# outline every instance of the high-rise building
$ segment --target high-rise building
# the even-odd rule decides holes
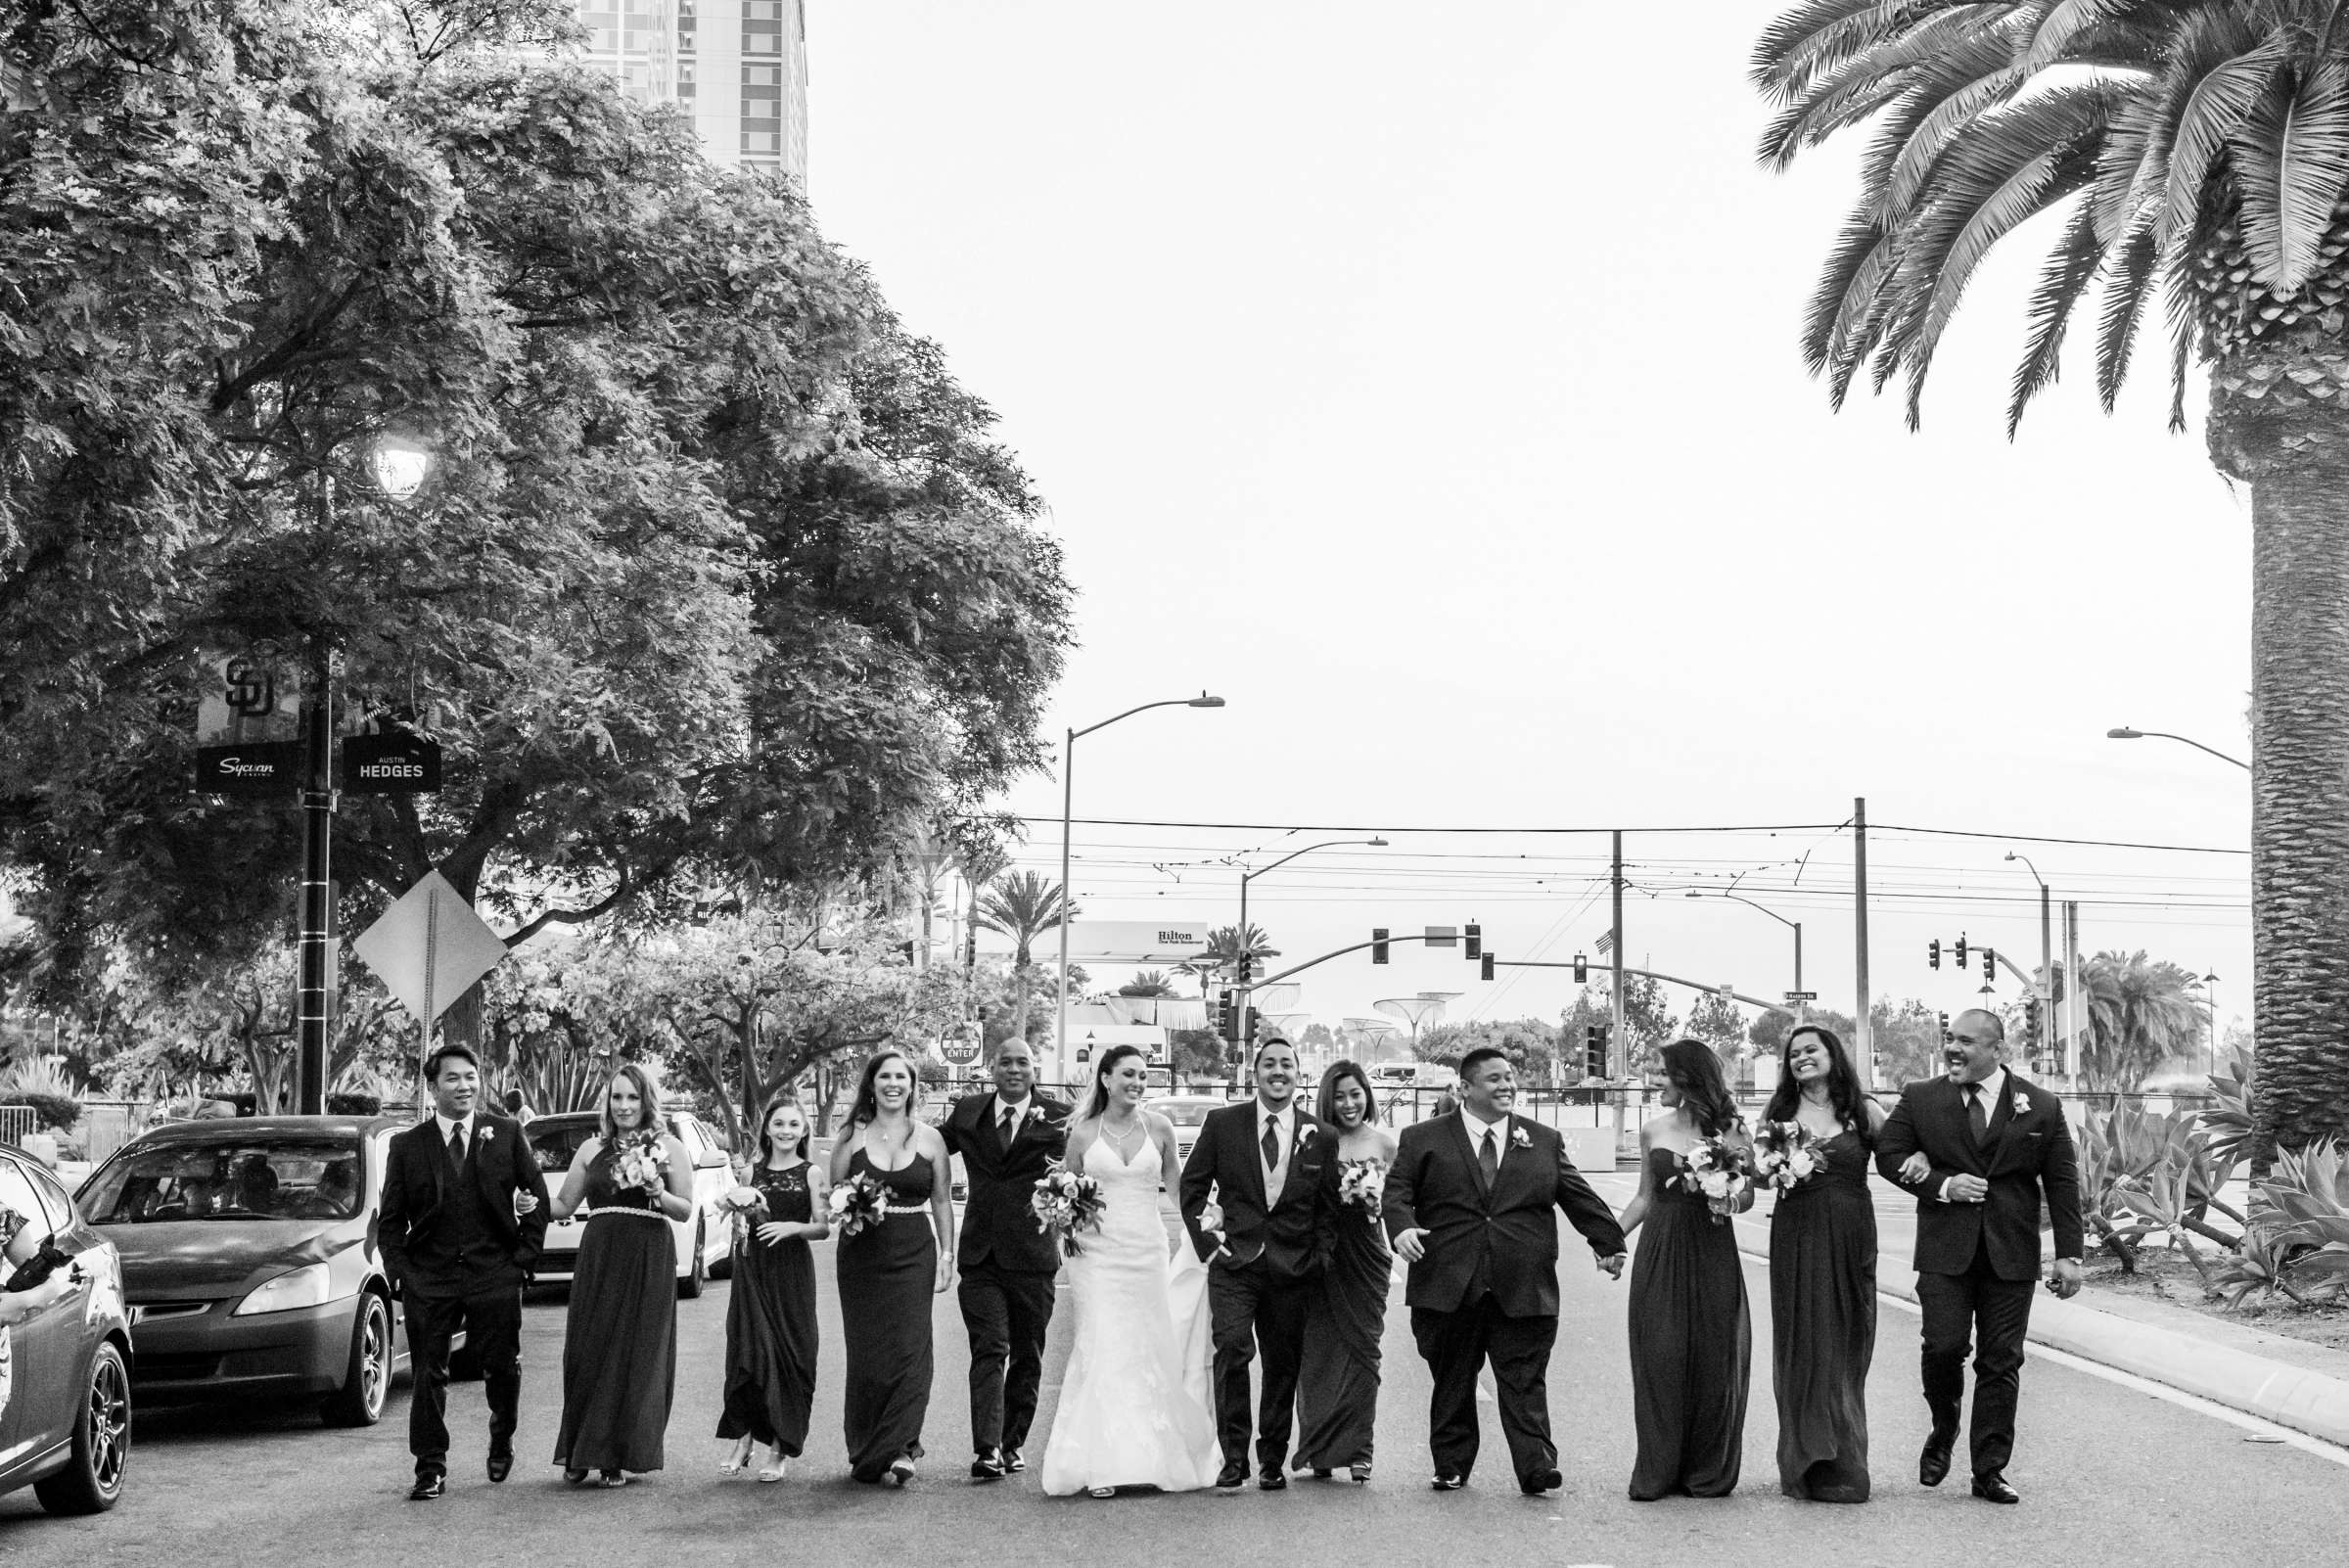
[[[805,187],[807,169],[807,58],[805,0],[580,0],[580,19],[589,33],[586,59],[618,75],[630,94],[648,102],[676,104],[690,115],[711,159],[725,165],[783,172]]]

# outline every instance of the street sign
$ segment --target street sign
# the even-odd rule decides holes
[[[1205,922],[1086,920],[1079,918],[1068,925],[1070,956],[1073,962],[1178,962],[1200,956],[1208,949],[1211,927]],[[991,950],[1010,947],[1010,939],[984,928],[979,935],[980,944]],[[1057,942],[1056,932],[1049,939]]]
[[[1817,1000],[1817,993],[1805,991],[1790,991],[1783,993],[1783,999],[1789,1003],[1799,1003]]]
[[[1735,996],[1733,983],[1724,983],[1717,988],[1718,995],[1725,1000],[1733,1000]]]
[[[303,787],[304,748],[299,740],[198,747],[196,786],[198,792],[217,795],[283,798]]]
[[[475,912],[471,904],[436,870],[429,873],[352,943],[354,953],[372,969],[406,1010],[423,1024],[426,1038],[440,1012],[502,960],[508,950],[505,943]]]
[[[941,1055],[946,1063],[956,1066],[966,1066],[977,1062],[982,1054],[981,1042],[975,1038],[944,1039],[940,1045]]]
[[[357,734],[343,740],[339,748],[340,788],[352,794],[403,794],[436,792],[440,788],[441,757],[439,744],[404,730],[394,729],[379,734]]]
[[[205,675],[197,698],[197,791],[207,794],[281,798],[301,788],[305,761],[301,743],[301,676],[298,666],[259,649],[230,652],[207,651],[203,657]]]
[[[1425,926],[1423,935],[1426,946],[1451,946],[1456,944],[1458,934],[1456,928],[1449,926]]]

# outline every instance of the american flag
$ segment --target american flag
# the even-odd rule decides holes
[[[1609,954],[1614,946],[1614,935],[1610,930],[1599,937],[1595,945],[1597,952],[1603,957]]]

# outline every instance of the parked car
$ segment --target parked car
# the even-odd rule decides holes
[[[406,1360],[400,1309],[375,1238],[389,1141],[407,1123],[392,1118],[282,1116],[179,1122],[152,1129],[111,1154],[78,1190],[83,1211],[118,1251],[130,1320],[132,1384],[143,1400],[178,1401],[315,1394],[329,1425],[366,1426],[381,1419],[391,1382]]]
[[[36,1162],[11,1146],[0,1145],[0,1205],[24,1218],[77,1264],[78,1283],[14,1326],[0,1328],[0,1494],[31,1485],[44,1509],[56,1514],[90,1514],[113,1507],[123,1488],[131,1438],[130,1327],[124,1308],[122,1274],[115,1249],[89,1224],[63,1187]]]
[[[1187,1161],[1206,1116],[1229,1102],[1219,1096],[1180,1095],[1148,1099],[1147,1109],[1166,1117],[1171,1124],[1174,1134],[1178,1164]]]
[[[688,1220],[670,1222],[676,1244],[678,1294],[688,1299],[700,1296],[710,1273],[725,1269],[731,1247],[731,1228],[717,1202],[736,1182],[729,1156],[717,1133],[688,1112],[671,1109],[664,1114],[669,1131],[682,1142],[694,1166],[695,1214]],[[557,1190],[578,1149],[598,1131],[600,1117],[595,1111],[537,1116],[526,1129],[551,1192]],[[534,1277],[541,1283],[570,1281],[586,1222],[576,1215],[570,1222],[550,1223]]]

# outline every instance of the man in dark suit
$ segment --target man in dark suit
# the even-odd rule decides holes
[[[541,1250],[548,1218],[548,1191],[521,1125],[475,1107],[482,1093],[477,1058],[465,1045],[439,1045],[425,1065],[436,1113],[391,1139],[380,1213],[379,1244],[404,1306],[412,1365],[409,1439],[417,1475],[409,1498],[427,1501],[444,1491],[448,1442],[445,1407],[451,1338],[461,1325],[482,1366],[490,1418],[487,1477],[497,1484],[511,1471],[520,1389],[521,1290]]]
[[[1216,1418],[1223,1458],[1218,1488],[1240,1488],[1247,1476],[1251,1360],[1261,1351],[1265,1369],[1257,1418],[1258,1486],[1265,1491],[1284,1489],[1303,1344],[1314,1276],[1324,1266],[1335,1240],[1335,1219],[1321,1190],[1321,1171],[1334,1150],[1335,1135],[1294,1102],[1298,1062],[1287,1040],[1269,1034],[1258,1043],[1254,1061],[1255,1093],[1249,1100],[1218,1109],[1205,1118],[1180,1179],[1180,1209],[1195,1250],[1208,1263]],[[1218,1225],[1202,1224],[1212,1191],[1221,1214]]]
[[[1915,1194],[1918,1210],[1914,1262],[1922,1319],[1922,1383],[1933,1425],[1918,1465],[1921,1483],[1935,1487],[1948,1472],[1959,1421],[1968,1340],[1978,1337],[1970,1441],[1974,1496],[1998,1503],[2020,1500],[2003,1474],[2010,1456],[2029,1312],[2042,1258],[2040,1220],[2043,1191],[2055,1237],[2049,1289],[2067,1299],[2080,1289],[2083,1237],[2074,1145],[2057,1097],[2003,1068],[2004,1024],[1994,1013],[1970,1009],[1957,1018],[1945,1053],[1947,1076],[1910,1084],[1879,1133],[1876,1163],[1882,1176]]]
[[[974,1446],[973,1479],[991,1480],[1026,1468],[1022,1452],[1037,1402],[1044,1344],[1054,1306],[1060,1258],[1057,1239],[1043,1232],[1029,1205],[1048,1163],[1066,1152],[1070,1106],[1036,1092],[1033,1053],[1024,1038],[1000,1044],[992,1067],[995,1090],[959,1099],[941,1127],[947,1150],[962,1157],[968,1191],[958,1250],[959,1303],[971,1346],[970,1388]]]
[[[1515,1071],[1503,1053],[1486,1046],[1466,1053],[1459,1070],[1458,1110],[1404,1129],[1384,1191],[1383,1216],[1396,1252],[1409,1263],[1406,1291],[1415,1341],[1432,1373],[1431,1431],[1435,1490],[1455,1491],[1468,1482],[1481,1441],[1475,1401],[1478,1372],[1491,1360],[1501,1426],[1522,1492],[1539,1496],[1562,1485],[1549,1426],[1545,1377],[1559,1314],[1555,1206],[1589,1244],[1603,1272],[1621,1277],[1627,1241],[1613,1214],[1571,1163],[1557,1131],[1513,1114]]]

